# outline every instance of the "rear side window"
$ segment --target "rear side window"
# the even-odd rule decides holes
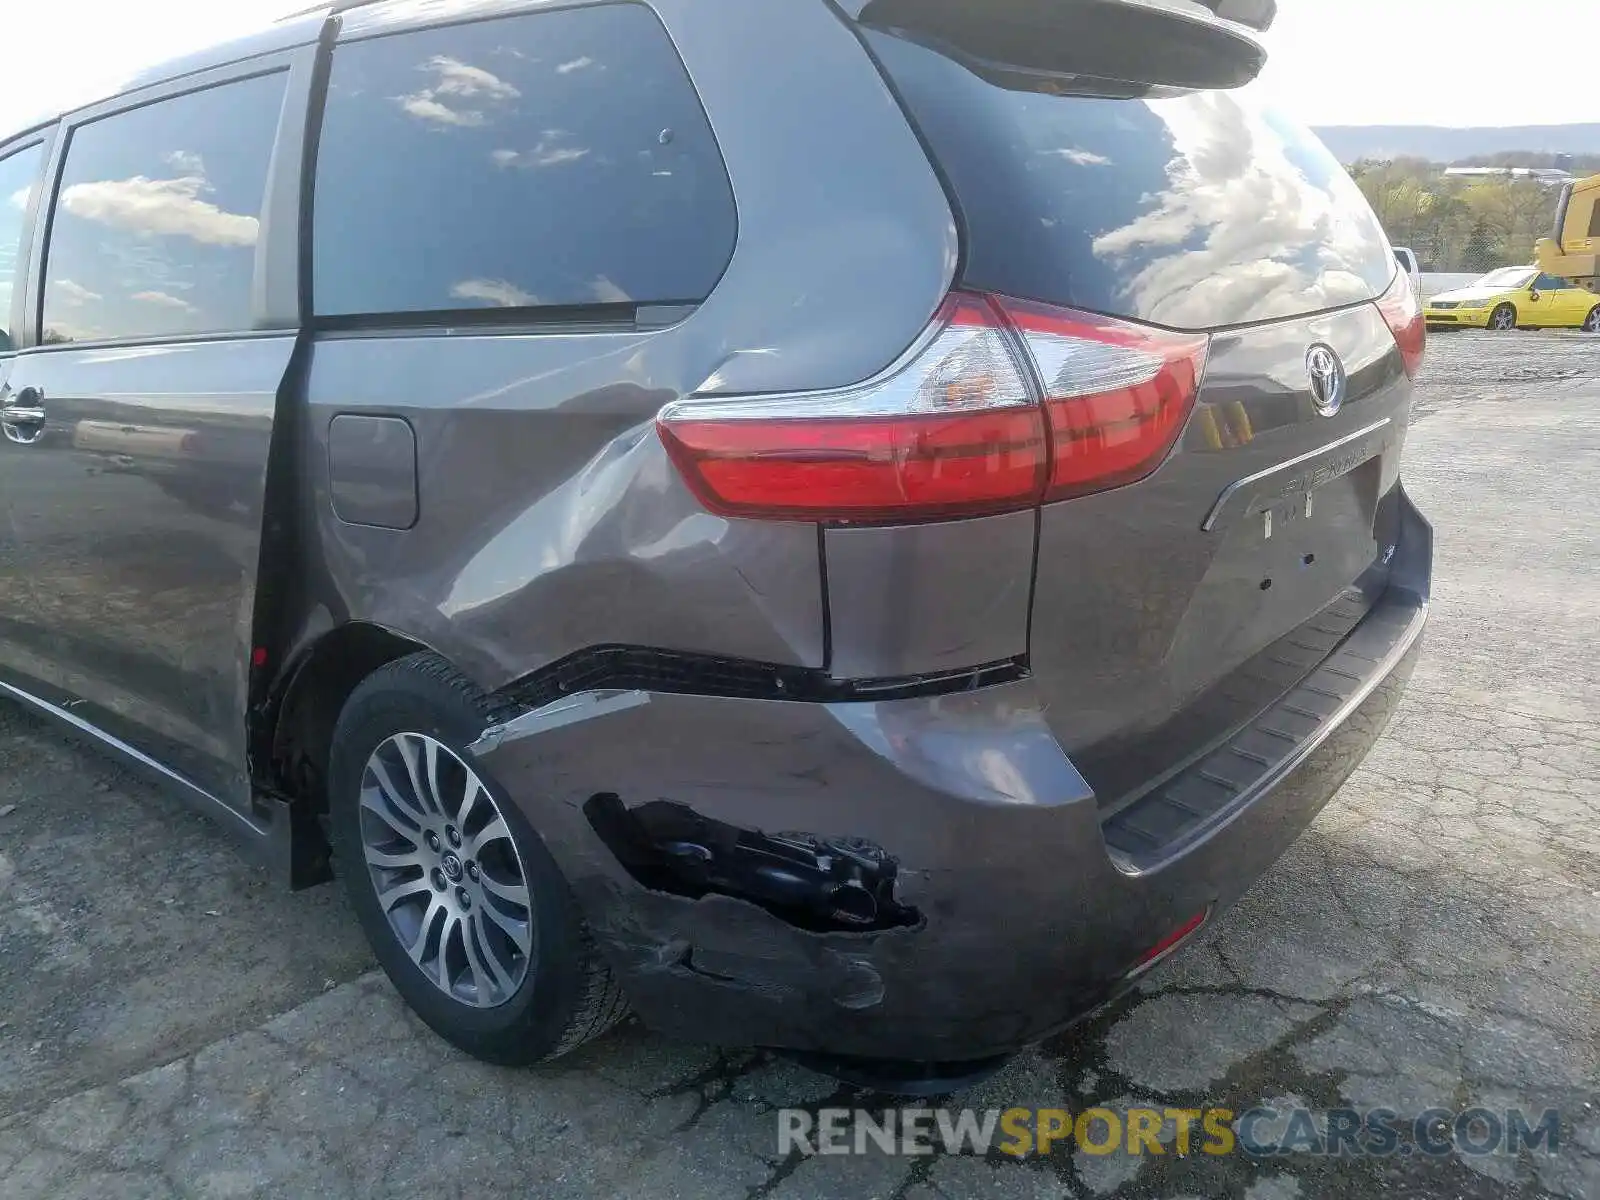
[[[319,155],[315,204],[315,308],[320,315],[394,314],[473,309],[693,303],[708,295],[730,258],[735,237],[734,205],[727,173],[698,98],[665,30],[650,10],[632,3],[524,15],[388,36],[342,46],[335,51]]]
[[[52,343],[106,339],[151,338],[246,330],[252,327],[252,285],[261,214],[287,76],[280,72],[173,97],[82,125],[71,134],[50,227],[43,304],[43,342]]]
[[[1014,74],[982,76],[950,57],[900,36],[870,29],[866,35],[949,182],[964,224],[967,286],[1190,330],[1279,318],[1373,299],[1394,280],[1395,260],[1371,208],[1338,162],[1308,130],[1260,104],[1252,87],[1152,99],[1104,98],[1064,94],[1053,81]]]
[[[13,349],[17,330],[10,329],[16,281],[20,270],[19,255],[27,214],[42,166],[43,146],[34,145],[15,152],[0,160],[0,354]]]

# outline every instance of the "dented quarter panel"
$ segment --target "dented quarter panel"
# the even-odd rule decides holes
[[[888,528],[828,529],[825,541],[833,655],[830,670],[838,678],[880,678],[958,669],[1019,656],[1026,652],[1037,513],[1028,511],[972,520]]]
[[[311,540],[320,584],[305,611],[380,624],[434,648],[491,690],[592,645],[624,643],[811,667],[824,666],[825,629],[817,528],[727,520],[706,513],[672,470],[652,425],[659,408],[686,395],[810,389],[856,383],[894,360],[924,327],[948,290],[958,252],[954,220],[940,184],[889,91],[848,28],[825,6],[760,0],[729,7],[659,0],[654,5],[684,57],[723,152],[740,214],[737,243],[723,279],[700,307],[666,329],[589,331],[460,329],[323,335],[312,350],[303,445],[315,531]],[[419,511],[410,530],[381,529],[339,521],[328,499],[327,440],[330,421],[342,413],[400,416],[416,431]],[[541,4],[384,5],[348,13],[343,38],[539,8]]]

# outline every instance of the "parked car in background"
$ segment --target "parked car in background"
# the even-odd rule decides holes
[[[1600,297],[1570,281],[1529,266],[1503,268],[1489,273],[1467,287],[1443,292],[1429,298],[1424,305],[1425,320],[1430,328],[1466,327],[1505,331],[1521,328],[1574,328],[1600,333]]]
[[[1076,5],[882,0],[423,5],[345,2],[146,76],[123,93],[0,141],[6,350],[0,357],[0,503],[8,532],[0,690],[97,740],[213,814],[284,881],[304,886],[337,875],[395,988],[439,1034],[487,1061],[525,1063],[564,1054],[633,1010],[678,1038],[773,1046],[879,1086],[941,1088],[1066,1025],[1128,987],[1242,894],[1312,821],[1382,732],[1416,659],[1428,607],[1432,533],[1401,485],[1401,459],[1425,337],[1420,306],[1364,197],[1316,138],[1250,87],[1264,51],[1234,12],[1266,24],[1271,3]]]
[[[1396,260],[1411,282],[1415,294],[1420,298],[1422,294],[1422,288],[1420,262],[1414,251],[1405,247],[1393,247]]]

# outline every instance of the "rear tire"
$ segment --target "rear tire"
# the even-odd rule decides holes
[[[594,945],[559,868],[521,811],[466,749],[494,716],[494,707],[478,689],[438,656],[423,652],[386,665],[359,685],[346,704],[335,729],[329,771],[330,826],[338,870],[375,956],[405,1001],[440,1036],[478,1059],[501,1065],[525,1065],[558,1057],[609,1030],[628,1013],[620,987]]]
[[[1503,303],[1495,308],[1491,314],[1486,327],[1492,331],[1511,331],[1517,329],[1517,310],[1511,303]]]
[[[1600,333],[1600,305],[1596,305],[1588,314],[1582,326],[1582,331],[1590,333]]]

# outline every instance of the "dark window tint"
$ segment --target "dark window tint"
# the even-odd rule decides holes
[[[1260,104],[1252,87],[1158,99],[1114,99],[1060,94],[1060,82],[1017,75],[982,77],[958,61],[901,37],[873,30],[867,35],[950,182],[966,231],[966,285],[1188,329],[1272,319],[1363,301],[1381,294],[1395,277],[1395,264],[1374,213],[1346,172],[1310,132]]]
[[[41,167],[42,147],[35,145],[16,152],[0,160],[0,353],[13,349],[17,331],[11,328],[15,286],[21,270],[19,255],[28,208],[36,188]]]
[[[1591,223],[1589,229],[1589,235],[1591,238],[1600,237],[1600,200],[1597,200],[1591,214]]]
[[[253,270],[266,184],[287,75],[276,73],[179,96],[92,122],[73,131],[56,200],[47,252],[43,341],[57,342],[239,331],[250,328]]]
[[[323,315],[698,301],[708,295],[731,255],[736,226],[730,184],[699,100],[661,24],[643,6],[620,4],[507,18],[379,38],[336,49],[319,155],[315,213],[315,302]]]
[[[1565,279],[1545,273],[1541,273],[1534,282],[1533,286],[1536,290],[1545,291],[1555,291],[1564,289],[1571,286]]]

